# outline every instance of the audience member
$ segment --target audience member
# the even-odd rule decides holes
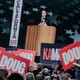
[[[23,78],[20,74],[16,73],[13,73],[9,75],[8,80],[23,80]]]
[[[51,77],[49,76],[47,76],[43,79],[46,80],[51,80]]]
[[[31,66],[28,67],[28,72],[33,72],[33,67]]]
[[[39,64],[35,63],[31,65],[30,64],[28,71],[23,78],[20,74],[16,73],[13,73],[8,76],[8,71],[7,71],[4,69],[0,69],[0,80],[71,80],[72,79],[79,80],[79,75],[78,77],[79,73],[80,75],[78,67],[74,66],[70,69],[66,71],[64,71],[62,67],[59,65],[57,64],[59,63],[55,63],[53,67],[46,65],[41,64],[43,63],[37,63]]]
[[[26,73],[25,77],[24,75],[24,80],[35,80],[34,74],[30,72],[29,72],[27,73]]]
[[[38,63],[38,71],[40,72],[43,68],[43,64],[42,63]]]
[[[53,73],[52,71],[51,77],[55,80],[59,80],[59,76],[58,73],[59,75],[58,68],[59,66],[56,62],[53,67]]]
[[[0,75],[0,80],[7,80],[7,78],[5,78],[1,73]]]
[[[48,68],[44,68],[42,71],[42,75],[45,77],[50,75],[50,70]]]
[[[44,78],[42,74],[43,73],[39,73],[36,77],[36,80],[44,80]]]
[[[4,77],[4,80],[7,80],[8,72],[8,71],[4,69],[0,69],[0,74],[3,79]],[[0,78],[0,80],[1,80],[1,79]]]

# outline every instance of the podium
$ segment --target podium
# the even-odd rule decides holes
[[[27,27],[26,36],[25,45],[25,49],[30,50],[35,50],[36,52],[36,56],[40,56],[41,44],[42,43],[55,43],[56,29],[54,26],[50,26],[38,25],[30,25],[28,26]]]

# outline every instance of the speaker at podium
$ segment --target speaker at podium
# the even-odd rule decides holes
[[[41,43],[55,43],[56,30],[55,26],[49,26],[47,25],[49,21],[46,17],[46,11],[43,10],[41,14],[41,23],[40,21],[39,25],[31,25],[27,26],[26,38],[25,43],[25,49],[30,50],[35,50],[36,52],[36,56],[40,56]]]
[[[56,30],[55,26],[51,26],[41,25],[30,25],[28,26],[27,27],[26,36],[25,45],[25,49],[30,50],[35,50],[36,52],[36,56],[40,56],[41,44],[42,43],[55,43]]]

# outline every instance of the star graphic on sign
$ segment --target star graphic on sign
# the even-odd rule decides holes
[[[69,13],[69,16],[73,17],[75,15],[73,13]]]
[[[3,29],[2,34],[6,33],[7,30],[5,29]]]
[[[71,29],[69,30],[65,30],[66,32],[66,34],[68,34],[72,35],[74,32],[71,31]]]
[[[58,25],[59,24],[64,23],[60,20],[57,20]]]
[[[5,23],[1,24],[0,25],[0,26],[4,28],[5,29],[10,28],[11,24],[11,22],[7,22],[4,24]]]
[[[75,11],[73,12],[78,14],[80,12],[76,10],[73,10]]]
[[[67,16],[63,16],[63,19],[68,20],[68,17]]]
[[[70,5],[66,5],[66,7],[70,7]]]
[[[70,3],[71,5],[75,5],[75,3],[73,2]]]
[[[44,9],[48,8],[44,5],[40,5],[40,8]]]
[[[9,28],[7,29],[3,29],[2,34],[7,33],[5,34],[9,34],[10,30]]]
[[[0,6],[2,6],[4,5],[0,3]]]
[[[64,42],[65,38],[62,36],[64,35],[60,36],[57,36],[57,40],[59,40],[63,42]]]
[[[9,7],[9,10],[13,10],[13,7]]]
[[[74,40],[74,42],[76,42],[80,41],[80,34],[78,34],[77,30],[75,30],[75,34],[71,36],[68,36]]]
[[[50,20],[50,24],[54,24],[57,25],[57,19],[59,15],[55,15],[53,16],[49,16],[48,19]]]
[[[80,10],[80,8],[77,9]]]
[[[48,13],[49,16],[53,16],[53,14],[51,11],[49,12]]]
[[[1,9],[0,12],[0,14],[2,14],[6,12]]]
[[[28,11],[23,11],[23,14],[30,15],[28,14],[32,14]]]
[[[78,1],[76,0],[73,2],[78,3]]]
[[[11,1],[7,1],[8,4],[12,4],[12,2]]]
[[[79,26],[77,25],[73,25],[74,30],[75,29],[79,29]]]
[[[1,21],[4,23],[6,23],[8,20],[5,18],[1,19],[0,20]]]
[[[32,8],[32,11],[38,12],[40,10],[37,8]]]

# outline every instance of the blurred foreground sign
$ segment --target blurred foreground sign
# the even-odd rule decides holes
[[[10,54],[4,51],[0,52],[0,68],[4,68],[5,69],[10,73],[14,73],[14,72],[18,73],[22,75],[24,75],[27,71],[30,61],[26,59],[22,58],[18,56],[16,56],[12,54]]]
[[[30,60],[30,64],[33,64],[34,63],[36,51],[23,49],[19,49],[16,51],[12,53],[23,58]]]
[[[59,51],[62,63],[64,70],[66,70],[70,69],[75,62],[80,59],[80,42],[76,42],[76,43],[71,44],[63,48]]]
[[[6,48],[2,47],[0,47],[0,52],[5,51],[6,51]]]

